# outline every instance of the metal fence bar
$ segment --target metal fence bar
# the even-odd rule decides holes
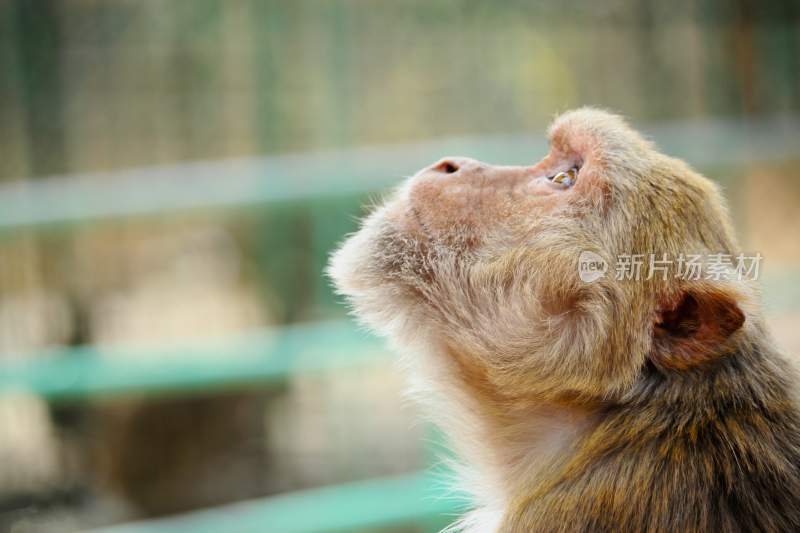
[[[270,157],[198,162],[102,173],[52,177],[0,186],[0,236],[22,230],[198,210],[237,210],[379,191],[398,182],[402,176],[407,175],[445,155],[462,154],[497,163],[517,164],[532,163],[547,151],[543,136],[513,135],[446,139],[422,143]],[[747,162],[794,158],[800,153],[800,117],[782,116],[745,122],[721,119],[667,123],[643,128],[666,152],[683,158],[695,165],[737,165]]]
[[[381,478],[284,494],[263,499],[253,500],[207,509],[168,518],[135,522],[94,530],[93,533],[241,533],[271,532],[292,533],[325,533],[352,532],[364,529],[425,523],[433,527],[443,527],[456,519],[465,507],[465,500],[455,496],[443,497],[442,478],[427,471],[398,477]]]
[[[262,386],[284,382],[292,373],[322,371],[333,368],[367,363],[387,354],[376,339],[355,329],[350,323],[336,322],[300,324],[254,332],[237,338],[189,344],[108,348],[93,346],[55,350],[49,353],[18,357],[0,364],[0,392],[18,390],[30,391],[50,401],[71,400],[88,396],[103,397],[140,393],[159,394],[201,390],[210,391],[256,385]]]

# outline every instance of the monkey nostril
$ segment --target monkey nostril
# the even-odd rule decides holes
[[[451,174],[455,173],[459,170],[459,166],[454,162],[449,160],[445,160],[437,164],[433,169],[435,171],[447,174]]]

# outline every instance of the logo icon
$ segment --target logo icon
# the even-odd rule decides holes
[[[591,251],[582,251],[579,257],[578,266],[579,278],[586,283],[591,283],[606,275],[608,268],[608,263],[599,255]]]

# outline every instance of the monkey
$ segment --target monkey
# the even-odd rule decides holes
[[[712,269],[711,255],[730,256],[741,253],[720,187],[682,161],[663,154],[623,118],[605,110],[586,107],[557,116],[548,130],[550,152],[533,166],[497,166],[462,157],[445,158],[410,177],[386,197],[332,255],[327,273],[363,325],[384,337],[400,355],[413,394],[442,429],[459,459],[458,476],[474,507],[450,528],[454,532],[800,532],[800,420],[795,393],[798,381],[788,361],[773,345],[760,307],[757,281],[740,275],[727,261]],[[702,276],[681,275],[679,260],[662,272],[650,261],[639,275],[617,275],[610,267],[624,257],[649,254],[657,258],[699,255]],[[580,279],[580,254],[589,252],[609,269],[592,280]]]

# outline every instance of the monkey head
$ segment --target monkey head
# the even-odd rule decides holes
[[[646,263],[639,276],[620,280],[613,271],[620,255],[733,254],[737,247],[718,187],[681,162],[661,154],[621,118],[600,110],[584,108],[559,116],[549,129],[550,152],[534,166],[496,166],[465,158],[445,158],[413,175],[364,221],[362,227],[333,255],[329,272],[339,291],[351,301],[357,315],[369,326],[402,346],[420,346],[432,356],[447,359],[452,371],[493,394],[508,397],[585,400],[619,398],[629,390],[643,366],[649,363],[664,372],[684,372],[722,356],[745,322],[743,288],[729,276],[714,281],[655,275]],[[580,278],[578,264],[581,252],[592,252],[608,266],[608,272],[589,283]]]

